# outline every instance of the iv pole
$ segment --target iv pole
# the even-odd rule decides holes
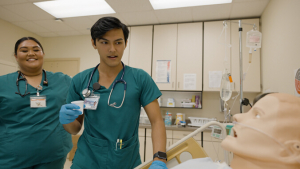
[[[240,113],[243,113],[243,82],[244,78],[243,73],[243,65],[242,44],[242,32],[243,30],[242,25],[242,21],[240,19],[238,22],[230,21],[228,22],[238,23],[239,25],[239,59],[240,75]],[[252,24],[244,23],[243,24],[252,25],[254,26],[256,24]],[[226,23],[226,20],[225,21]]]
[[[242,24],[240,19],[239,21],[239,56],[240,72],[240,113],[243,113],[243,103],[242,105],[243,97],[243,64],[242,49]]]

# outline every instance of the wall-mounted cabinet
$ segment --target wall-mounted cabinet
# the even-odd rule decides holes
[[[169,90],[192,91],[202,91],[202,33],[203,23],[190,23],[186,24],[181,24],[159,25],[154,25],[154,33],[153,56],[152,77],[157,84],[160,90]],[[170,66],[168,78],[167,82],[161,83],[158,82],[159,74],[161,74],[161,70],[157,67],[160,61],[170,61],[168,66]]]
[[[253,62],[249,63],[249,49],[250,48],[246,47],[246,42],[247,32],[253,29],[252,25],[243,24],[242,27],[243,27],[242,38],[243,46],[242,44],[243,64],[243,73],[247,73],[244,80],[243,87],[243,91],[246,92],[261,92],[261,88],[260,83],[261,85],[260,70],[260,49],[257,49],[257,51],[252,51],[252,61]],[[231,33],[232,55],[232,74],[233,80],[235,84],[235,91],[239,91],[240,89],[240,78],[239,57],[239,40],[238,23],[231,23]],[[258,32],[259,30],[259,19],[245,19],[241,21],[243,22],[241,23],[255,24],[257,27]],[[238,22],[238,20],[234,20],[234,22]]]
[[[203,91],[220,91],[220,88],[214,88],[210,87],[209,82],[209,71],[224,71],[224,64],[225,52],[229,59],[230,70],[232,77],[234,85],[234,90],[239,92],[240,82],[239,55],[239,30],[238,20],[231,22],[227,22],[227,47],[230,43],[232,48],[229,48],[225,51],[225,33],[224,31],[220,39],[220,37],[223,27],[223,21],[209,22],[204,22],[204,66],[204,84]],[[247,32],[251,30],[254,27],[251,25],[243,24],[242,40],[243,62],[243,73],[247,72],[246,77],[243,83],[243,92],[260,92],[260,48],[255,52],[253,51],[252,57],[252,61],[253,62],[249,63],[249,49],[246,45],[246,38]],[[258,31],[259,29],[259,19],[246,19],[241,21],[243,23],[256,24]]]
[[[152,75],[152,77],[155,82],[159,81],[157,79],[159,78],[157,73],[160,73],[157,69],[158,60],[169,60],[171,61],[169,67],[170,70],[169,75],[169,79],[167,83],[157,83],[157,87],[158,86],[160,90],[175,90],[176,88],[176,76],[177,58],[176,60],[177,52],[177,24],[171,24],[169,25],[155,25],[154,28],[154,33],[153,54]]]
[[[149,75],[151,75],[152,51],[153,28],[153,26],[141,26],[137,27],[131,27],[130,38],[130,49],[129,66],[142,69],[146,71]]]

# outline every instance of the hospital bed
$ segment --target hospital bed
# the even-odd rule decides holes
[[[194,136],[203,131],[207,128],[211,126],[216,126],[220,127],[220,128],[224,134],[222,134],[222,138],[225,139],[226,135],[226,131],[225,126],[221,123],[213,121],[208,123],[207,123],[198,129],[191,133],[174,144],[167,148],[167,154],[168,160],[167,164],[168,166],[168,162],[172,160],[172,159],[176,159],[179,165],[181,163],[180,156],[182,153],[187,152],[191,154],[192,158],[192,159],[208,157],[207,153],[204,150],[201,146],[193,137]],[[148,169],[152,163],[153,160],[149,160],[134,168],[137,169]],[[224,155],[225,161],[228,165],[228,152],[224,150]]]

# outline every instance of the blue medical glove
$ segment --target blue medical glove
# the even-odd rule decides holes
[[[73,104],[64,104],[66,105],[62,105],[62,106],[59,113],[59,120],[61,124],[68,124],[74,121],[75,121],[75,120],[78,116],[82,114],[83,113],[79,110],[73,110],[75,109],[79,109],[81,108],[77,105]]]
[[[168,169],[165,163],[161,161],[157,160],[155,162],[154,160],[149,168],[150,169]]]

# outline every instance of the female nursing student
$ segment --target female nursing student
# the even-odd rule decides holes
[[[39,41],[32,37],[23,37],[16,42],[15,46],[14,55],[20,70],[10,74],[0,76],[0,167],[2,169],[63,169],[67,153],[72,149],[71,135],[65,131],[59,121],[59,109],[66,101],[67,94],[71,80],[69,76],[62,73],[56,73],[48,72],[42,69],[44,54],[43,48]]]

